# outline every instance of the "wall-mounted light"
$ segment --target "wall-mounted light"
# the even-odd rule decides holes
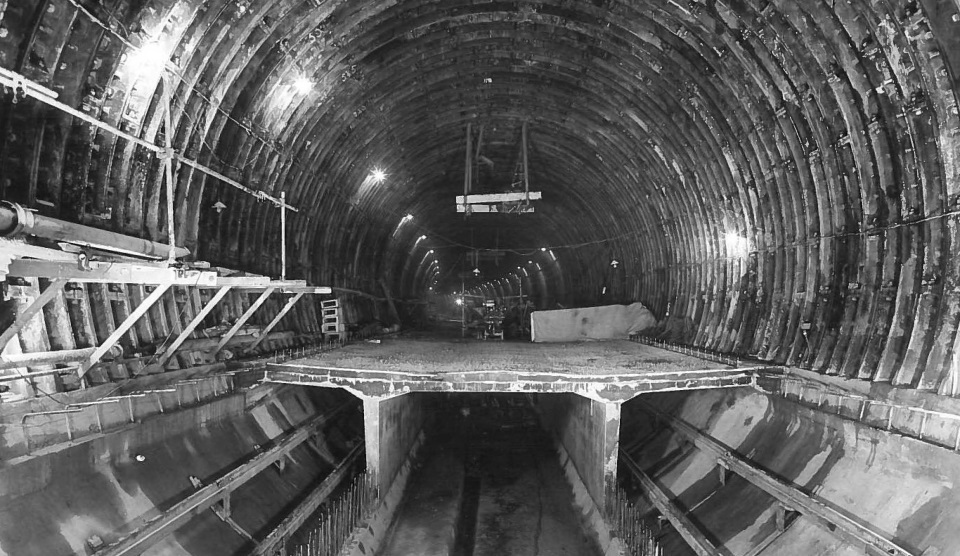
[[[729,232],[725,234],[725,243],[728,256],[741,258],[748,256],[751,248],[749,240],[745,237],[733,232]]]
[[[125,59],[126,70],[131,77],[135,78],[148,75],[159,75],[164,68],[169,57],[169,51],[157,41],[151,41],[144,44],[138,49],[129,51]]]
[[[313,86],[313,82],[308,78],[304,76],[299,76],[294,82],[294,87],[296,91],[302,94],[308,93],[312,90]]]
[[[222,211],[226,208],[225,204],[218,200],[218,201],[211,207],[215,209],[218,214],[222,213]]]
[[[615,269],[617,269],[620,264],[620,262],[616,259],[612,259],[610,265],[611,266]]]

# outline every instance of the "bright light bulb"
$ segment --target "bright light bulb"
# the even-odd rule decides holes
[[[725,234],[725,242],[727,250],[729,256],[736,257],[744,257],[748,256],[751,248],[749,240],[741,235],[731,232]]]
[[[313,87],[313,84],[311,80],[304,76],[299,76],[294,83],[295,89],[300,93],[305,94],[311,91]]]
[[[127,70],[131,77],[135,78],[154,74],[158,77],[164,68],[169,56],[169,51],[158,42],[154,41],[145,44],[138,49],[132,51],[127,55],[126,62]]]
[[[372,180],[376,183],[381,183],[386,179],[387,175],[382,169],[378,168],[374,168],[371,173]]]

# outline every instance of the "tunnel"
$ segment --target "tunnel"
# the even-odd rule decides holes
[[[0,0],[0,556],[454,554],[947,556],[960,553],[960,264],[960,0]]]

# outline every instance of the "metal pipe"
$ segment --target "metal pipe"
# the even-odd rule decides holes
[[[7,237],[19,234],[28,234],[47,239],[56,240],[136,254],[143,256],[160,259],[166,258],[170,250],[169,245],[65,221],[37,214],[24,208],[19,204],[7,201],[0,201],[0,234]],[[176,247],[175,252],[177,258],[187,257],[191,252],[183,247]]]
[[[0,359],[0,370],[16,368],[29,367],[52,364],[62,364],[76,362],[89,357],[96,349],[94,346],[89,348],[85,348],[33,353],[13,354],[3,355]],[[118,346],[116,350],[116,355],[119,356],[121,351]]]

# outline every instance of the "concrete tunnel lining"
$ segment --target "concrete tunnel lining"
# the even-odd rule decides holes
[[[786,371],[753,382],[713,377],[728,390],[644,394],[737,450],[863,519],[918,555],[955,552],[950,492],[960,440],[960,272],[956,263],[960,190],[960,0],[931,0],[447,1],[295,0],[16,0],[0,3],[0,227],[0,276],[4,277],[0,325],[12,339],[1,347],[0,422],[0,474],[9,478],[0,500],[41,500],[59,509],[60,525],[0,526],[0,552],[23,551],[22,535],[33,534],[49,554],[80,547],[95,530],[111,535],[131,524],[112,498],[95,525],[62,509],[76,497],[33,489],[74,465],[63,453],[85,453],[76,465],[92,473],[110,468],[142,434],[151,441],[179,430],[185,442],[219,419],[243,437],[232,457],[252,457],[250,439],[288,431],[283,417],[245,417],[234,378],[262,371],[281,383],[311,378],[277,354],[326,342],[321,294],[277,286],[224,354],[209,351],[264,290],[222,291],[176,284],[85,374],[72,371],[83,356],[106,342],[157,286],[115,271],[99,282],[75,279],[87,266],[153,265],[172,233],[179,264],[225,279],[283,276],[301,288],[332,287],[355,334],[429,321],[424,307],[467,294],[502,299],[526,294],[537,309],[642,302],[659,320],[649,335],[695,350]],[[706,458],[667,432],[640,428],[655,452],[633,454],[723,550],[841,554],[854,550],[801,517],[772,537],[768,497],[735,477],[716,490]],[[367,458],[385,485],[399,475],[428,415],[405,395],[367,405]],[[541,199],[526,215],[460,215],[453,205],[469,165],[476,193],[503,192],[515,183],[521,158]],[[597,506],[602,493],[594,469],[617,463],[580,425],[559,431],[560,445]],[[43,237],[15,231],[33,212],[71,237]],[[557,397],[574,401],[553,411],[556,424],[610,400]],[[194,528],[212,527],[228,546],[244,546],[227,525],[206,514]],[[260,527],[287,509],[279,497],[250,522]],[[157,512],[180,492],[169,485],[147,496]],[[113,239],[151,260],[89,244],[93,237]],[[424,386],[392,375],[377,386],[385,391]],[[499,377],[504,389],[538,387],[515,373]],[[163,352],[192,322],[199,327],[175,354]],[[204,552],[203,539],[186,533],[187,552]],[[298,468],[299,485],[319,478],[320,470]],[[848,491],[842,477],[883,488]],[[148,503],[106,485],[123,504]],[[345,386],[357,377],[325,375],[319,380]],[[601,390],[599,379],[560,389]],[[636,420],[627,401],[619,414],[625,426]],[[756,505],[738,521],[735,500]],[[231,467],[210,454],[210,473]],[[904,453],[939,463],[940,474]],[[276,385],[253,391],[305,392]],[[524,128],[529,149],[520,155]]]

